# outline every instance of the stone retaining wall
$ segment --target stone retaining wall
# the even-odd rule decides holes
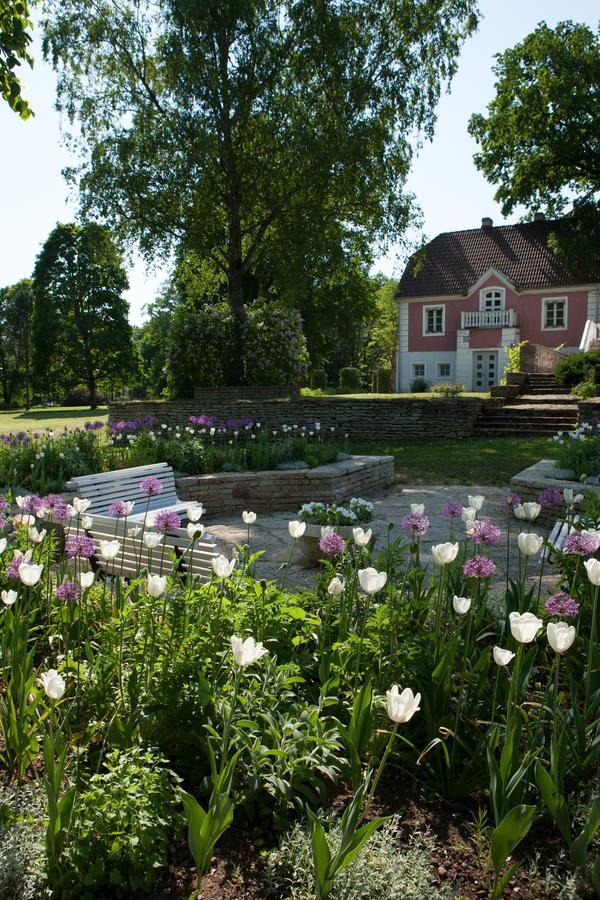
[[[241,512],[245,509],[261,512],[296,509],[306,502],[342,503],[354,496],[361,496],[367,499],[395,482],[393,456],[354,456],[346,460],[313,469],[256,472],[220,473],[198,476],[186,476],[176,479],[177,495],[182,500],[199,500],[206,506],[208,519],[217,518],[226,512]]]
[[[298,397],[300,393],[299,387],[250,385],[246,386],[196,387],[194,391],[194,401],[213,404],[226,404],[243,400],[262,400]]]
[[[536,501],[539,495],[545,488],[552,487],[562,492],[566,488],[570,488],[576,492],[581,492],[582,486],[579,481],[574,481],[565,477],[568,473],[564,470],[557,468],[554,460],[541,460],[513,477],[511,481],[511,489],[517,493],[523,502]],[[554,508],[543,509],[533,526],[533,530],[540,525],[551,528],[558,519],[564,516],[564,506],[558,509]],[[600,493],[600,486],[587,483],[585,488]],[[514,520],[518,526],[527,526],[526,522],[520,523]]]
[[[279,428],[284,424],[305,425],[318,420],[324,428],[334,427],[338,436],[347,434],[351,440],[369,442],[428,437],[455,438],[473,435],[475,422],[487,401],[477,398],[440,399],[400,398],[354,399],[342,397],[280,399],[276,400],[240,400],[228,402],[202,400],[154,401],[130,401],[109,403],[109,417],[111,422],[154,416],[160,424],[186,426],[190,415],[212,415],[219,421],[248,418],[267,427]]]
[[[527,342],[521,349],[520,354],[520,368],[522,373],[554,373],[556,366],[560,360],[564,358],[565,354],[555,349]]]

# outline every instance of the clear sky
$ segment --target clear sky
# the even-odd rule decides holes
[[[492,66],[494,54],[518,42],[543,19],[551,26],[564,19],[586,22],[596,30],[600,16],[600,0],[479,0],[483,18],[478,31],[465,45],[450,93],[443,96],[438,108],[438,123],[434,140],[424,145],[415,163],[408,183],[423,211],[423,231],[429,238],[442,231],[479,226],[482,216],[491,216],[498,225],[502,220],[499,208],[493,199],[494,190],[476,169],[472,157],[476,146],[466,131],[470,113],[484,111],[494,92]],[[59,118],[53,107],[55,78],[51,68],[42,62],[38,34],[32,49],[37,60],[33,71],[22,69],[25,93],[36,113],[35,117],[23,123],[4,103],[0,103],[0,169],[2,176],[0,195],[0,286],[12,283],[30,274],[41,245],[56,221],[70,221],[76,213],[76,200],[69,195],[60,170],[69,163],[69,156],[61,140]],[[142,261],[136,261],[130,272],[131,321],[138,324],[143,318],[143,307],[152,300],[165,275],[159,272],[147,272]],[[375,265],[375,270],[395,276],[400,274],[404,257],[398,248],[391,248]]]

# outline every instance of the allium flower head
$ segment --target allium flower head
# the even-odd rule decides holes
[[[463,572],[466,577],[479,578],[484,578],[492,576],[496,571],[496,564],[490,558],[478,555],[468,560],[463,567]]]
[[[173,511],[163,510],[156,514],[154,521],[154,529],[158,532],[164,534],[169,531],[181,527],[181,521],[179,516]]]
[[[500,529],[495,526],[490,522],[486,520],[478,520],[468,527],[467,533],[470,540],[473,544],[490,545],[496,544],[501,535]]]
[[[424,535],[429,527],[429,518],[423,513],[414,513],[412,512],[405,515],[402,520],[401,525],[404,530],[415,534]]]
[[[161,494],[163,490],[163,484],[154,476],[149,476],[140,481],[140,490],[149,496],[157,496]]]
[[[330,530],[325,532],[320,539],[319,543],[319,547],[322,553],[333,556],[342,555],[344,548],[344,539],[334,531]]]
[[[0,511],[2,511],[7,508],[8,504],[8,502],[4,496],[0,495]]]
[[[515,507],[521,505],[521,499],[516,493],[512,492],[508,492],[503,496],[501,501],[501,505],[508,510],[512,510]]]
[[[566,537],[563,543],[563,551],[565,554],[581,556],[589,556],[596,552],[599,546],[598,541],[594,536],[584,531],[579,531],[571,534]]]
[[[561,590],[549,597],[545,603],[545,609],[550,615],[554,615],[562,617],[575,617],[579,611],[579,603],[566,592]]]
[[[89,558],[93,556],[95,552],[95,544],[93,539],[84,534],[76,534],[72,535],[68,535],[65,542],[65,552],[68,558],[78,557]]]
[[[116,518],[126,517],[129,516],[134,506],[134,503],[122,500],[115,500],[109,507],[109,514]]]
[[[547,487],[538,495],[538,503],[543,508],[549,508],[561,506],[563,502],[563,496],[561,492],[555,488]]]
[[[55,595],[59,600],[68,601],[74,601],[80,599],[82,592],[81,586],[75,582],[71,581],[66,581],[55,589]]]
[[[463,507],[461,502],[457,500],[452,500],[443,504],[441,511],[442,515],[447,518],[460,518],[462,514]]]

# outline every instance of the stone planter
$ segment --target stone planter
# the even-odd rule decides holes
[[[317,565],[323,555],[319,547],[319,543],[321,536],[321,529],[326,526],[311,524],[307,524],[306,530],[303,536],[299,539],[298,544],[301,551],[306,561],[312,565]],[[346,541],[353,539],[353,528],[357,526],[330,526]],[[366,523],[361,526],[365,531],[371,528],[373,532],[369,547],[372,551],[377,540],[377,533],[373,526],[373,523]]]

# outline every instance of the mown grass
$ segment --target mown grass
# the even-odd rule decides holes
[[[397,480],[402,483],[459,484],[470,485],[508,485],[511,478],[525,468],[540,460],[556,457],[556,446],[551,438],[514,438],[473,437],[456,439],[408,440],[399,442],[388,442],[351,444],[351,453],[378,453],[394,455]]]
[[[29,410],[18,410],[0,411],[0,432],[39,431],[48,428],[56,430],[66,427],[82,426],[86,421],[106,421],[109,412],[105,406],[92,411],[87,407],[37,407]]]
[[[376,393],[364,391],[352,392],[339,388],[329,388],[325,390],[317,389],[301,388],[301,396],[313,399],[328,399],[333,397],[337,398],[363,400],[367,400],[414,399],[425,399],[433,402],[441,399],[445,399],[431,392],[421,393]],[[465,392],[454,399],[459,400],[465,398],[469,399],[476,398],[481,398],[485,399],[490,397],[490,392]]]

